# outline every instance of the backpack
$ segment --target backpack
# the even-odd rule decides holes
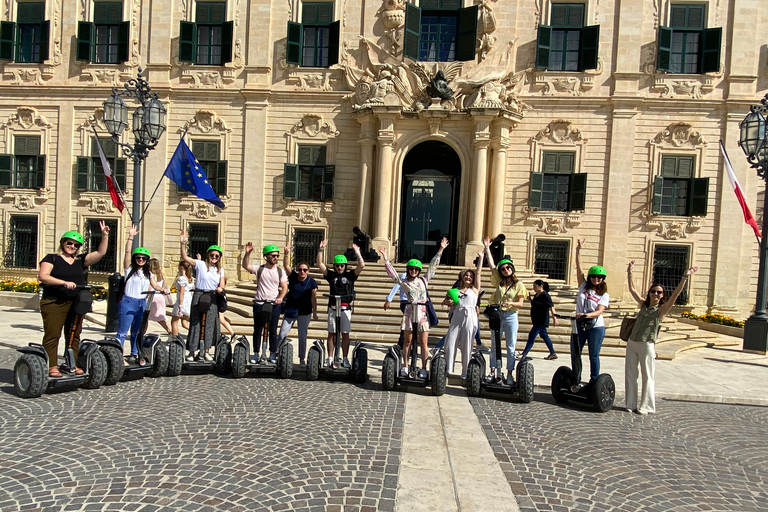
[[[256,271],[257,281],[259,280],[262,273],[262,272],[265,267],[263,264],[258,267],[257,273]],[[278,271],[278,276],[280,282],[281,280],[282,282],[283,272],[282,268],[278,265],[276,265],[276,267]]]

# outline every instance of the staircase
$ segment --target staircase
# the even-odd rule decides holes
[[[383,263],[368,263],[355,284],[357,297],[353,309],[351,338],[366,343],[389,345],[397,342],[402,314],[399,308],[399,297],[396,296],[388,311],[383,311],[384,300],[394,284],[385,272]],[[703,346],[736,344],[737,340],[699,329],[695,326],[681,323],[674,317],[666,317],[663,323],[656,349],[658,359],[672,359],[681,351]],[[236,333],[252,337],[253,331],[252,301],[256,290],[255,281],[244,281],[227,289],[228,309],[225,315]],[[440,305],[446,291],[452,286],[463,267],[441,265],[428,285],[440,324],[430,330],[430,345],[438,342],[446,333],[448,326],[448,307]],[[624,357],[626,343],[619,338],[619,328],[623,317],[637,312],[635,304],[613,304],[605,315],[606,335],[601,352],[603,356]],[[317,269],[311,269],[310,275],[318,282],[318,321],[310,323],[309,340],[327,337],[327,302],[328,284]],[[550,293],[558,313],[571,314],[575,311],[576,287],[567,285],[562,281],[549,280]],[[569,353],[570,323],[561,321],[561,326],[550,325],[548,332],[557,352],[561,357]],[[517,350],[523,351],[531,326],[529,302],[525,304],[519,315]],[[547,277],[522,270],[516,274],[530,291],[534,280]],[[481,308],[481,340],[490,347],[490,332]],[[546,353],[547,348],[539,337],[532,351]],[[490,288],[490,271],[484,268],[483,277],[486,291]],[[487,292],[481,301],[484,305],[489,297]],[[402,272],[405,267],[401,264],[395,268]],[[289,336],[296,338],[295,327]]]

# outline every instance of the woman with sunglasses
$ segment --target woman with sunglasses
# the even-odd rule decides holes
[[[629,291],[640,306],[635,323],[626,346],[625,369],[625,384],[626,410],[642,415],[655,413],[655,346],[661,322],[670,311],[679,295],[687,283],[689,277],[697,271],[699,267],[692,267],[687,270],[669,298],[666,297],[666,291],[663,285],[656,283],[652,284],[644,298],[638,294],[634,286],[632,272],[635,264],[634,260],[629,262],[627,269]],[[639,407],[638,405],[638,366],[642,377]]]
[[[309,264],[303,261],[298,263],[295,271],[291,268],[290,257],[292,250],[292,246],[286,246],[284,250],[284,257],[283,266],[288,278],[288,292],[285,303],[283,319],[279,335],[280,340],[286,337],[294,324],[298,321],[298,352],[300,365],[305,367],[305,360],[309,324],[311,320],[318,321],[317,298],[317,292],[318,286],[314,278],[309,276]]]
[[[140,232],[134,224],[129,229],[124,256],[124,292],[119,304],[117,339],[123,345],[126,336],[130,327],[131,335],[129,361],[142,365],[145,361],[139,355],[137,338],[141,325],[141,321],[145,308],[146,296],[141,293],[151,288],[163,294],[170,293],[161,287],[150,270],[148,261],[150,257],[149,251],[141,246],[131,251],[133,238]]]
[[[512,261],[505,258],[494,265],[494,260],[490,249],[491,239],[487,236],[483,241],[489,265],[492,269],[491,278],[491,285],[494,290],[490,300],[489,304],[498,304],[500,308],[501,328],[499,332],[504,334],[507,353],[507,381],[512,378],[515,367],[515,349],[519,324],[518,313],[529,293],[515,274],[515,268]],[[497,366],[495,344],[500,343],[500,339],[495,339],[496,335],[492,330],[492,342],[490,360],[490,373],[488,379],[494,379],[494,370]]]
[[[110,229],[103,221],[100,222],[101,240],[97,250],[86,254],[77,254],[84,241],[83,237],[78,231],[67,231],[61,237],[57,253],[48,254],[41,260],[38,279],[42,286],[43,293],[40,302],[40,307],[44,328],[43,345],[48,355],[49,367],[49,377],[61,377],[57,362],[59,340],[69,312],[77,293],[76,287],[85,285],[84,271],[88,267],[97,262],[106,254]],[[73,349],[77,354],[81,328],[81,324],[76,329]],[[75,373],[80,376],[84,373],[84,369],[76,368]]]
[[[193,295],[190,313],[190,325],[188,333],[188,352],[187,361],[191,362],[195,360],[209,362],[214,360],[209,352],[214,340],[218,340],[220,333],[220,327],[217,294],[223,291],[225,286],[224,272],[222,261],[223,250],[217,245],[212,245],[207,249],[205,260],[194,259],[188,256],[186,245],[189,234],[185,231],[180,232],[180,251],[182,260],[195,267],[196,273],[195,289]],[[209,304],[205,311],[201,310],[200,299],[206,294],[210,300],[202,301]],[[202,314],[206,315],[205,331],[201,337]]]
[[[407,277],[403,279],[387,258],[387,252],[385,248],[379,246],[379,251],[383,256],[385,263],[385,270],[388,276],[394,280],[406,293],[408,300],[401,322],[401,330],[404,335],[403,355],[405,364],[401,370],[403,376],[408,375],[409,371],[407,366],[412,343],[414,338],[413,325],[414,307],[417,307],[416,315],[418,326],[418,342],[421,348],[422,367],[419,377],[424,379],[426,375],[427,360],[429,352],[428,345],[428,336],[430,328],[426,303],[428,299],[427,289],[428,283],[434,275],[439,264],[443,252],[449,244],[447,237],[442,237],[440,247],[430,263],[426,272],[422,277],[422,262],[416,259],[410,259],[406,264],[406,273]]]
[[[599,357],[602,344],[605,334],[605,326],[602,314],[609,306],[609,296],[605,282],[606,272],[604,267],[597,265],[591,266],[585,275],[581,259],[581,250],[586,240],[577,240],[576,257],[577,276],[579,284],[576,306],[577,328],[580,352],[587,343],[590,363],[590,380],[596,379],[600,373],[600,361]]]

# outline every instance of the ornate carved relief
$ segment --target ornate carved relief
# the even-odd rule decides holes
[[[28,130],[34,127],[43,128],[49,128],[52,126],[45,116],[39,114],[37,109],[33,107],[21,106],[23,107],[17,107],[16,113],[11,115],[6,123],[3,125],[12,129],[20,129]]]
[[[131,50],[130,59],[127,65],[131,67],[137,67],[140,62],[140,42],[138,37],[140,33],[139,26],[139,16],[140,4],[139,0],[133,0],[131,11]]]
[[[332,69],[320,69],[309,72],[303,71],[296,69],[288,74],[286,80],[286,84],[291,85],[295,85],[297,90],[305,91],[311,89],[325,91],[330,91],[334,89],[333,85],[340,81],[336,75],[336,71]]]
[[[539,90],[545,96],[563,95],[576,96],[580,96],[594,87],[595,77],[601,75],[604,70],[604,62],[600,56],[597,62],[597,69],[577,73],[571,72],[558,72],[539,70],[533,70],[533,82],[531,86],[533,90]]]
[[[209,219],[217,216],[221,210],[213,204],[198,198],[189,195],[185,195],[180,198],[179,205],[181,209],[187,209],[190,213],[190,217],[193,217],[197,219]],[[226,206],[231,199],[231,196],[219,196]]]
[[[640,214],[645,223],[645,228],[649,231],[654,231],[656,236],[668,240],[675,240],[688,237],[688,235],[697,231],[701,228],[701,218],[697,217],[678,217],[654,215],[647,211],[642,211]]]
[[[51,188],[45,188],[43,189],[4,189],[1,196],[3,201],[12,202],[13,207],[21,211],[28,211],[33,210],[39,205],[45,203]]]
[[[55,0],[53,4],[53,11],[52,15],[53,23],[53,28],[52,32],[53,42],[52,54],[49,60],[53,67],[60,65],[62,62],[61,41],[62,37],[61,30],[61,18],[62,0]],[[46,75],[45,71],[43,74]],[[52,77],[52,71],[51,74],[51,79]]]
[[[476,54],[481,62],[484,60],[493,47],[496,41],[496,37],[491,35],[496,29],[496,18],[490,6],[491,1],[495,2],[498,0],[481,0],[478,5],[477,42]]]
[[[231,128],[229,128],[224,120],[218,117],[214,111],[204,110],[199,110],[195,115],[186,122],[183,126],[179,128],[178,133],[183,133],[187,131],[195,131],[199,133],[206,133],[221,134],[231,132]]]
[[[110,85],[114,87],[119,87],[131,77],[131,69],[126,67],[121,69],[113,67],[97,67],[85,64],[81,66],[80,80],[90,82],[90,85],[96,86],[103,85]]]
[[[333,212],[334,207],[334,203],[338,204],[338,200],[331,202],[322,202],[322,203],[306,201],[291,201],[283,200],[285,207],[285,212],[294,215],[297,220],[303,224],[317,224],[322,222],[321,213],[323,217],[329,218]]]
[[[322,116],[315,114],[305,114],[302,119],[295,124],[285,135],[296,136],[297,132],[301,132],[308,137],[314,138],[320,135],[321,138],[329,139],[338,136],[340,132],[336,128],[332,121],[325,122]]]
[[[692,130],[692,125],[684,122],[678,122],[670,125],[664,130],[658,133],[651,143],[658,145],[665,145],[677,148],[687,145],[691,147],[708,144],[703,139],[701,135],[698,131]]]
[[[405,21],[405,10],[406,0],[383,0],[383,5],[379,9],[376,14],[381,20],[385,28],[384,37],[388,41],[389,51],[392,55],[396,55],[401,47],[401,30]]]
[[[552,121],[533,138],[536,141],[558,144],[564,144],[582,142],[586,141],[581,130],[573,126],[572,122],[561,119]]]
[[[115,208],[108,194],[101,192],[80,192],[79,194],[78,201],[85,204],[90,212],[98,214],[105,214],[114,212]]]
[[[44,82],[43,72],[40,65],[35,65],[35,67],[4,67],[3,72],[3,76],[4,80],[10,80],[12,85],[42,85]]]
[[[660,97],[669,98],[680,97],[694,99],[699,99],[713,91],[722,80],[723,72],[715,74],[695,75],[665,74],[654,74],[654,82],[652,89],[658,92]],[[655,67],[655,61],[652,65]]]
[[[581,222],[581,214],[572,212],[545,212],[531,209],[526,206],[522,208],[527,224],[536,226],[537,230],[546,234],[553,235],[567,233],[571,229],[577,227]]]

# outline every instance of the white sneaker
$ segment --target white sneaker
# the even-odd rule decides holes
[[[268,359],[268,361],[271,363],[276,363],[276,353],[271,353]]]
[[[250,363],[253,364],[257,364],[259,360],[259,358],[258,354],[253,354],[251,358],[250,359]]]
[[[186,361],[191,362],[193,362],[195,359],[193,352],[189,352],[189,353],[186,358]]]
[[[401,376],[404,377],[408,376],[409,372],[407,367],[403,367],[401,370]]]
[[[326,361],[326,362],[325,366],[330,367],[334,366],[333,365],[333,359],[332,357],[328,357]]]
[[[203,357],[206,362],[211,362],[213,361],[213,357],[208,353],[205,353]]]
[[[351,366],[348,358],[344,357],[346,358],[343,358],[343,364],[344,368],[350,368]]]

